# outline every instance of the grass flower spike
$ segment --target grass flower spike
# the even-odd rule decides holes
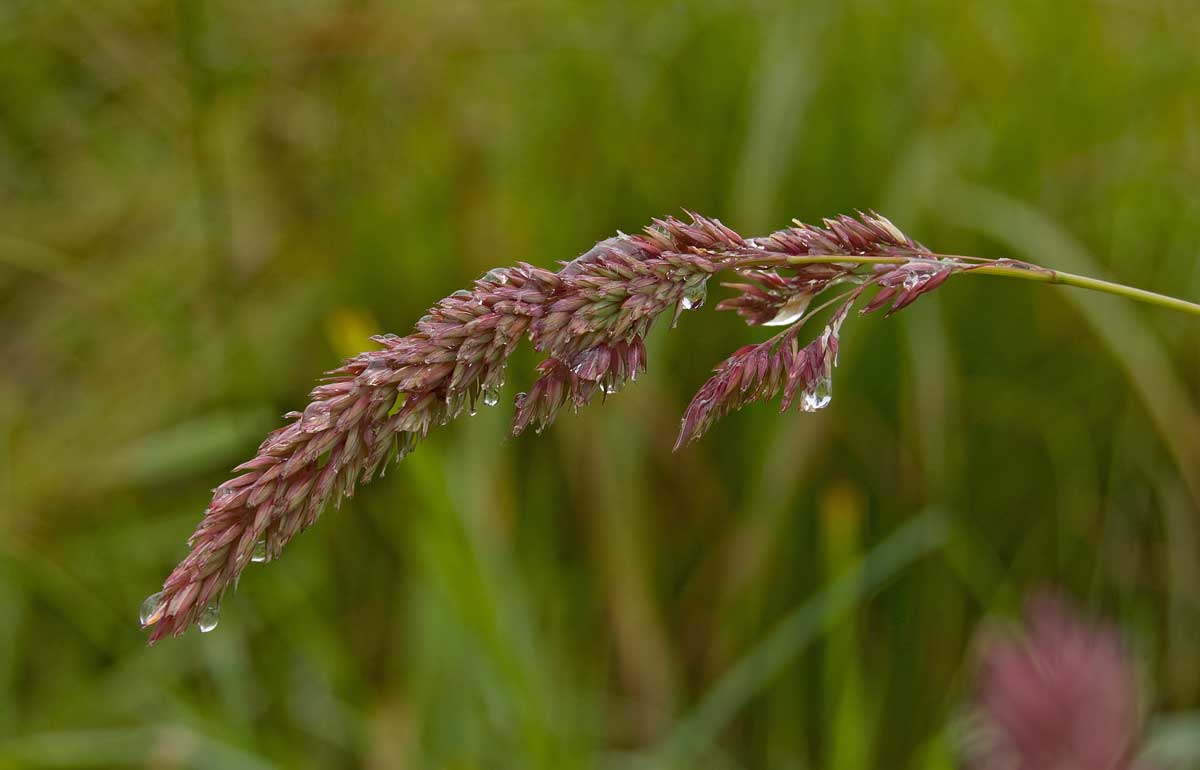
[[[380,346],[344,362],[313,389],[304,411],[288,413],[291,422],[267,436],[253,458],[234,469],[234,477],[219,486],[189,543],[191,551],[142,607],[141,622],[154,642],[197,625],[203,631],[215,627],[221,600],[250,562],[274,560],[294,536],[314,523],[328,502],[336,503],[411,451],[431,430],[480,404],[496,405],[511,352],[525,338],[545,357],[530,388],[516,397],[512,434],[548,427],[563,407],[582,408],[597,394],[614,394],[647,368],[645,338],[657,318],[703,306],[711,276],[731,272],[734,295],[717,308],[736,311],[750,326],[783,327],[773,338],[735,351],[700,389],[683,416],[678,446],[698,438],[719,418],[749,403],[780,396],[782,408],[820,409],[829,404],[842,327],[854,306],[867,297],[860,311],[895,313],[960,273],[976,273],[1090,288],[1200,315],[1200,306],[1152,293],[1012,261],[936,254],[913,240],[885,218],[873,213],[825,220],[822,227],[799,224],[761,238],[744,238],[718,221],[696,215],[655,221],[643,234],[610,237],[555,272],[526,264],[496,269],[435,305],[408,336],[384,335],[371,338]],[[821,331],[806,341],[800,337],[808,322],[826,308],[834,308]]]

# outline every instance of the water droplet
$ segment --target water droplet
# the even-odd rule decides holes
[[[801,409],[806,412],[816,412],[828,406],[832,399],[831,382],[829,376],[822,376],[804,392],[801,402]]]
[[[608,395],[613,395],[621,391],[621,385],[614,381],[604,382],[602,386],[603,392]]]
[[[774,318],[761,325],[766,326],[782,326],[789,325],[797,321],[803,316],[811,301],[813,295],[806,293],[793,295],[782,305]]]
[[[903,284],[904,289],[911,291],[924,282],[923,277],[916,273],[909,273],[905,278]]]
[[[139,613],[139,618],[141,626],[150,626],[155,624],[162,616],[166,608],[164,600],[164,592],[160,591],[149,596],[145,599],[141,605]]]
[[[262,563],[268,561],[267,543],[265,539],[259,539],[256,543],[252,552],[251,561],[255,563]]]
[[[498,388],[490,387],[485,387],[482,391],[482,403],[490,408],[497,405],[499,401],[499,392]]]
[[[499,285],[503,285],[507,284],[509,277],[507,271],[502,269],[497,268],[489,271],[483,276],[483,279]]]
[[[684,291],[680,301],[680,306],[685,310],[699,309],[705,302],[707,294],[707,278],[695,284],[687,287]]]
[[[472,296],[472,291],[461,289],[454,292],[451,296],[458,298],[467,298]]]
[[[219,606],[216,604],[210,604],[202,610],[197,619],[197,625],[201,633],[209,633],[217,627],[219,620]]]
[[[417,322],[417,326],[424,325],[433,322],[433,315],[427,314],[421,317]]]

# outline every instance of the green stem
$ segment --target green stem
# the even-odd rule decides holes
[[[997,259],[970,268],[970,272],[980,274],[1076,287],[1117,296],[1173,310],[1200,316],[1200,304],[1116,283],[1035,266],[1025,266],[1021,263],[1006,263]],[[919,256],[905,257],[823,255],[787,256],[786,263],[791,265],[818,264],[833,262],[855,264],[902,264],[923,259]],[[962,259],[953,255],[929,255],[928,262],[943,259]]]

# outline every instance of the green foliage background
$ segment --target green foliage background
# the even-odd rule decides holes
[[[870,206],[939,251],[1020,258],[1200,299],[1200,9],[1188,0],[976,3],[945,0],[555,2],[7,1],[0,2],[0,693],[0,767],[737,768],[945,768],[957,765],[956,735],[971,682],[971,639],[985,615],[1014,613],[1030,589],[1056,584],[1129,629],[1140,657],[1150,711],[1172,715],[1176,741],[1200,740],[1189,711],[1200,706],[1200,346],[1197,320],[1076,291],[961,277],[893,319],[848,322],[832,405],[820,415],[778,414],[768,404],[734,415],[691,449],[670,453],[679,414],[713,363],[762,334],[721,313],[688,313],[674,333],[658,328],[644,381],[539,435],[506,440],[507,407],[458,421],[291,545],[280,562],[252,567],[224,606],[219,630],[146,649],[136,610],[179,557],[212,489],[306,393],[316,376],[384,330],[404,333],[427,306],[497,264],[568,260],[602,238],[688,206],[748,234]],[[531,379],[532,355],[515,360],[504,404]],[[867,575],[843,575],[868,553]]]

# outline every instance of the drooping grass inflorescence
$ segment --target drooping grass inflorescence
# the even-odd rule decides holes
[[[412,450],[431,428],[449,422],[463,411],[497,403],[508,358],[523,338],[544,355],[531,388],[516,397],[512,434],[548,426],[563,407],[581,408],[597,394],[613,394],[646,369],[645,339],[654,321],[670,309],[674,316],[704,304],[709,278],[726,270],[738,277],[726,285],[737,293],[717,306],[738,312],[749,325],[784,327],[774,338],[739,350],[719,366],[685,411],[677,445],[695,440],[721,416],[750,403],[780,395],[785,410],[798,401],[803,410],[814,411],[828,405],[841,328],[855,304],[871,289],[876,292],[859,312],[898,311],[958,273],[973,272],[1086,287],[1200,314],[1200,306],[1122,286],[1066,274],[1020,262],[936,254],[908,237],[882,215],[862,214],[825,220],[822,228],[800,223],[765,237],[746,239],[716,220],[689,213],[689,221],[658,219],[641,234],[608,238],[555,272],[525,264],[494,270],[435,305],[408,336],[384,335],[371,338],[381,347],[348,360],[314,388],[304,411],[288,413],[290,423],[267,436],[254,458],[233,469],[236,475],[218,487],[189,544],[191,551],[143,605],[140,620],[154,642],[197,625],[204,631],[215,627],[220,600],[250,562],[273,560],[296,534],[313,524],[330,499],[336,503]],[[802,345],[801,331],[825,307],[835,307],[821,332]],[[833,298],[812,306],[829,292]]]
[[[1101,770],[1150,770],[1151,765],[1136,758],[1142,735],[1139,688],[1133,656],[1115,627],[1085,617],[1059,594],[1044,593],[1034,597],[1026,606],[1023,634],[990,631],[981,638],[973,712],[974,724],[966,750],[967,766],[973,770],[1058,770],[1065,767]]]

